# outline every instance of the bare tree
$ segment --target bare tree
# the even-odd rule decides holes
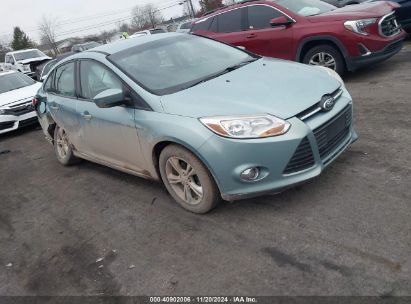
[[[56,38],[57,38],[56,33],[56,29],[57,25],[55,19],[54,19],[50,17],[43,16],[43,18],[40,24],[39,23],[39,28],[41,37],[40,39],[42,44],[48,45],[48,47],[52,49],[55,55],[59,54]]]
[[[149,27],[155,28],[158,25],[163,21],[163,17],[160,10],[153,5],[151,4],[147,4],[149,5],[141,6],[135,6],[132,12],[132,25],[135,30],[141,30],[145,29]]]

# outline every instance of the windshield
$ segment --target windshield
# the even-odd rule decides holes
[[[180,29],[191,29],[192,24],[193,22],[191,21],[189,22],[183,23],[180,27]]]
[[[35,58],[43,57],[47,56],[45,54],[38,50],[29,50],[31,51],[27,51],[16,53],[13,54],[15,58],[16,61],[18,61]]]
[[[326,13],[332,11],[336,9],[336,7],[332,5],[319,0],[274,0],[275,2],[289,10],[301,16],[312,16],[321,14]]]
[[[35,81],[21,73],[11,73],[9,74],[5,74],[0,76],[0,94],[3,93],[18,89],[35,84]]]
[[[158,40],[137,46],[131,48],[109,56],[108,59],[136,82],[149,91],[157,95],[162,95],[174,93],[187,88],[195,84],[208,79],[235,66],[252,60],[256,58],[243,51],[233,47],[208,39],[190,35],[185,35]]]
[[[42,77],[46,76],[54,65],[57,63],[57,60],[52,60],[46,64],[44,68],[42,73]]]

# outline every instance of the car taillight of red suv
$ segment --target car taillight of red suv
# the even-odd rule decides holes
[[[207,14],[192,24],[191,33],[207,37],[240,47],[259,55],[279,58],[328,67],[342,74],[346,71],[354,71],[363,66],[381,61],[389,58],[401,50],[406,33],[402,30],[395,17],[395,9],[400,6],[394,2],[380,1],[338,8],[318,0],[274,0],[270,1],[245,1]]]

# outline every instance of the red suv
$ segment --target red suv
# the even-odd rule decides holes
[[[243,48],[258,55],[287,59],[314,65],[322,65],[333,69],[342,75],[346,70],[353,71],[362,66],[384,60],[392,56],[401,50],[406,33],[402,30],[395,17],[394,10],[400,6],[395,3],[386,1],[374,2],[338,8],[318,0],[274,0],[270,1],[245,1],[210,13],[205,15],[194,23],[191,30],[193,34],[204,36]]]

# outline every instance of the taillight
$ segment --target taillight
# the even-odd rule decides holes
[[[35,97],[33,97],[32,102],[33,107],[35,107],[39,102],[37,98]]]

